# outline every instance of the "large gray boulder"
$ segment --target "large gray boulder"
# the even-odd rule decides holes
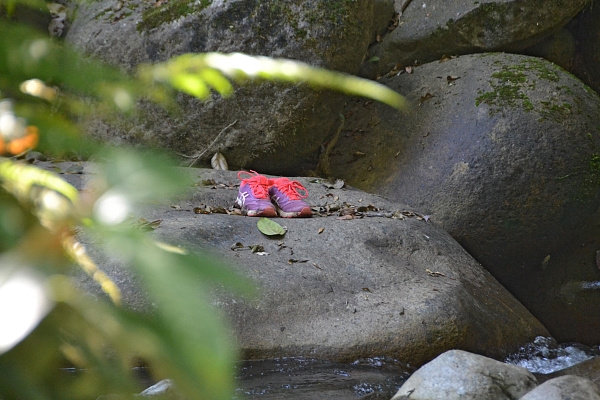
[[[458,55],[490,51],[518,52],[532,45],[557,31],[579,12],[591,0],[575,0],[566,2],[555,0],[533,0],[525,2],[517,0],[487,0],[477,1],[451,0],[434,0],[424,1],[396,0],[396,11],[400,12],[405,5],[405,11],[399,16],[397,27],[370,48],[368,57],[361,70],[362,76],[373,77],[385,74],[397,65],[402,67],[430,62],[439,59],[444,55]]]
[[[478,355],[458,350],[451,350],[439,356],[416,371],[402,386],[392,400],[408,399],[415,400],[422,400],[439,399],[452,400],[456,399],[467,400],[492,399],[497,400],[516,400],[537,386],[537,380],[530,372],[523,368],[507,364]]]
[[[476,262],[445,232],[422,216],[397,203],[353,189],[329,189],[306,178],[298,178],[310,193],[308,201],[321,214],[308,219],[278,219],[288,230],[284,237],[269,238],[258,231],[256,218],[216,213],[196,214],[193,209],[217,211],[221,207],[228,209],[235,203],[238,179],[233,171],[191,170],[199,184],[196,190],[169,205],[152,205],[139,211],[139,215],[149,221],[162,220],[155,233],[161,240],[199,252],[211,250],[261,287],[256,300],[244,300],[215,289],[214,302],[229,318],[245,358],[254,359],[299,356],[346,361],[375,356],[387,356],[418,366],[449,349],[458,348],[500,358],[539,335],[547,335],[545,328],[486,271]],[[89,247],[89,251],[100,266],[122,288],[125,305],[138,309],[145,301],[143,292],[126,265]],[[102,294],[96,284],[86,277],[81,277],[82,287],[91,293]]]
[[[524,396],[519,400],[600,400],[600,391],[596,385],[591,381],[587,379],[571,375],[568,375],[550,380],[545,382],[528,393]]]
[[[574,77],[550,62],[532,57],[497,53],[461,56],[443,63],[433,62],[414,69],[413,73],[382,79],[381,82],[403,94],[414,104],[413,109],[403,115],[398,115],[377,104],[357,100],[345,110],[346,122],[336,146],[330,153],[330,173],[365,191],[374,192],[410,205],[431,216],[432,220],[442,226],[472,255],[539,318],[562,326],[560,341],[582,341],[576,332],[586,332],[585,343],[600,339],[600,330],[590,329],[589,318],[579,318],[579,314],[592,316],[600,314],[597,301],[589,301],[575,319],[572,303],[550,301],[570,279],[598,280],[598,270],[593,267],[593,256],[585,264],[563,263],[560,269],[549,268],[563,253],[566,261],[574,248],[596,236],[597,228],[590,220],[600,204],[600,97]]]
[[[162,2],[102,0],[80,4],[65,40],[88,53],[125,70],[131,70],[140,64],[160,62],[184,53],[215,52],[242,52],[254,55],[290,58],[318,66],[350,73],[357,72],[370,42],[385,29],[393,13],[393,0],[371,0],[364,2],[310,0],[299,2],[245,0],[188,2],[181,0]],[[234,96],[226,100],[216,96],[203,103],[182,93],[176,99],[182,110],[178,115],[170,114],[153,104],[141,103],[136,119],[110,121],[93,117],[82,125],[93,136],[112,142],[143,143],[170,149],[189,156],[203,153],[225,127],[237,120],[204,155],[200,161],[207,161],[219,149],[232,167],[242,167],[279,173],[293,170],[318,148],[323,140],[338,123],[337,116],[343,105],[343,96],[329,91],[318,92],[306,86],[263,85],[238,86]]]

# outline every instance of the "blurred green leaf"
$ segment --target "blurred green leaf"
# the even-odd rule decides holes
[[[230,399],[233,384],[232,369],[236,354],[230,345],[231,338],[223,320],[209,304],[207,282],[215,282],[243,293],[252,293],[253,286],[216,259],[205,255],[183,254],[167,251],[155,245],[144,232],[120,230],[104,231],[108,254],[119,255],[125,264],[133,266],[142,280],[149,295],[156,304],[155,312],[161,332],[170,339],[168,343],[168,359],[161,366],[157,366],[165,375],[174,379],[180,389],[191,399]]]
[[[74,187],[53,173],[28,165],[14,162],[7,159],[0,159],[0,184],[16,198],[23,201],[30,201],[34,204],[37,199],[37,193],[32,190],[37,187],[43,187],[61,194],[73,203],[78,202],[78,192]],[[43,207],[42,203],[39,207]]]
[[[199,76],[193,74],[185,73],[180,73],[173,76],[170,81],[173,87],[186,93],[204,100],[210,95],[210,91],[206,84],[204,79]]]
[[[20,116],[26,118],[29,124],[37,126],[40,132],[39,144],[35,149],[45,154],[60,157],[75,154],[86,158],[100,149],[100,145],[96,141],[89,137],[85,137],[75,123],[69,120],[60,114],[54,113],[46,106],[41,104],[22,103],[15,104],[15,112]]]
[[[194,182],[188,170],[180,168],[173,168],[177,165],[174,159],[162,152],[149,150],[132,152],[130,149],[112,148],[99,153],[98,171],[106,180],[107,189],[120,194],[132,202],[152,201],[157,202],[164,200],[176,194],[180,194],[191,187]]]
[[[152,79],[164,82],[170,82],[179,88],[180,77],[195,74],[204,79],[208,77],[201,72],[211,69],[227,76],[234,80],[239,81],[250,79],[260,79],[293,83],[306,83],[320,89],[330,89],[353,95],[367,97],[384,103],[399,109],[405,107],[406,101],[401,95],[385,86],[373,81],[346,74],[313,67],[298,61],[283,59],[275,59],[238,53],[225,54],[219,53],[205,53],[201,54],[186,54],[152,67],[141,66],[137,75],[145,79]],[[210,78],[214,80],[214,72]],[[229,92],[219,92],[223,95]]]

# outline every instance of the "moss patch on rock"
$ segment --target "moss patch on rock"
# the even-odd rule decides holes
[[[145,10],[142,15],[142,21],[137,24],[136,28],[138,32],[142,32],[156,28],[165,23],[172,22],[186,15],[203,10],[212,3],[212,0],[201,0],[197,1],[183,0],[173,0],[158,7]]]
[[[502,112],[508,107],[512,108],[520,107],[527,112],[535,111],[539,113],[542,120],[550,119],[558,122],[562,121],[573,112],[573,105],[566,101],[557,99],[553,96],[543,100],[532,100],[527,93],[536,89],[536,83],[541,80],[557,83],[560,81],[559,68],[548,62],[531,58],[514,65],[502,65],[499,71],[493,73],[489,81],[492,91],[479,90],[475,102],[476,107],[485,102],[489,106],[491,115]],[[566,93],[573,93],[568,86],[556,86],[557,91],[562,90]]]
[[[503,66],[501,71],[493,73],[489,83],[493,90],[488,92],[479,91],[475,103],[476,107],[483,103],[488,104],[491,108],[490,114],[495,114],[501,111],[505,107],[514,107],[521,105],[525,111],[533,111],[533,104],[530,98],[526,94],[524,90],[527,87],[533,89],[534,85],[528,82],[528,77],[519,66]]]

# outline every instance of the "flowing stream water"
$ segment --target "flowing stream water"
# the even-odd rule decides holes
[[[284,358],[270,360],[248,361],[244,362],[238,367],[239,377],[236,399],[260,398],[265,399],[294,399],[298,400],[319,399],[337,400],[358,398],[369,399],[384,399],[389,400],[410,375],[412,369],[407,365],[392,359],[376,358],[366,359],[347,364],[335,363],[327,361],[303,358]]]
[[[414,370],[410,365],[388,358],[368,358],[349,363],[342,363],[299,357],[290,357],[275,359],[244,361],[239,364],[236,370],[237,380],[237,389],[232,400],[253,399],[266,399],[313,400],[383,399],[389,400],[409,377]],[[557,344],[552,338],[538,337],[533,342],[528,344],[506,358],[504,362],[520,366],[537,375],[540,382],[545,381],[544,376],[580,363],[600,355],[599,346],[591,347],[576,343]],[[169,387],[162,382],[154,386],[148,370],[139,367],[135,371],[143,388],[153,386],[136,398],[153,397]],[[75,376],[86,372],[74,369],[65,369],[65,373]]]
[[[283,358],[281,359],[252,361],[243,362],[238,368],[238,387],[235,399],[288,399],[292,400],[390,399],[415,369],[394,359],[376,358],[368,359],[346,364],[303,358]],[[600,351],[597,346],[593,348],[576,343],[557,344],[552,338],[538,337],[532,343],[528,344],[506,358],[504,362],[521,366],[536,374],[550,374],[600,355]]]

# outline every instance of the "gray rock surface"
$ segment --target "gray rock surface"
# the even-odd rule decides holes
[[[524,368],[502,363],[476,354],[472,354],[458,350],[452,350],[442,354],[419,369],[404,383],[392,400],[397,400],[410,398],[411,400],[440,399],[451,400],[456,399],[467,400],[492,399],[497,400],[512,399],[518,399],[537,385],[536,378]]]
[[[590,381],[596,385],[596,387],[600,387],[600,357],[595,357],[559,371],[545,375],[538,375],[538,381],[547,380],[567,375],[580,377]]]
[[[290,2],[272,1],[202,1],[190,6],[183,0],[161,2],[102,0],[80,4],[65,40],[88,53],[125,70],[131,70],[141,63],[159,62],[184,53],[213,52],[242,52],[254,55],[290,58],[318,66],[350,73],[357,72],[369,44],[386,26],[393,13],[393,0],[371,0],[359,3],[342,0]],[[201,161],[206,163],[218,149],[223,153],[231,167],[242,167],[277,173],[292,170],[318,149],[322,141],[337,125],[339,112],[343,104],[343,95],[327,91],[318,92],[306,86],[285,86],[264,83],[260,85],[241,85],[231,98],[223,99],[216,95],[204,103],[181,93],[176,98],[183,112],[177,117],[151,104],[141,103],[136,120],[109,120],[92,118],[83,124],[88,133],[111,142],[143,143],[168,148],[189,156],[202,153],[224,128],[237,120],[204,155]]]
[[[194,173],[199,184],[196,190],[169,205],[152,205],[139,210],[139,215],[149,221],[163,220],[155,233],[161,240],[196,251],[211,251],[236,266],[238,271],[254,280],[261,288],[259,297],[253,301],[240,299],[215,289],[215,304],[228,315],[245,358],[249,359],[300,356],[346,361],[373,356],[387,356],[418,366],[449,349],[458,348],[500,358],[538,335],[547,335],[545,328],[456,243],[447,233],[421,216],[397,203],[353,189],[329,189],[306,178],[298,178],[309,191],[309,203],[323,215],[307,219],[278,219],[288,230],[284,237],[270,238],[259,232],[256,218],[214,213],[195,214],[193,208],[219,207],[230,208],[235,202],[238,180],[234,171],[181,170]],[[122,289],[124,303],[136,308],[145,301],[127,267],[90,249],[97,262]],[[101,295],[98,288],[88,277],[81,277],[82,284],[89,292]],[[262,254],[252,252],[247,246],[261,246]],[[339,219],[340,212],[350,215],[353,219]],[[200,182],[215,181],[206,187]]]
[[[444,55],[458,55],[490,51],[501,51],[514,52],[523,50],[557,31],[581,10],[590,0],[558,1],[539,0],[523,2],[516,0],[487,0],[479,1],[449,0],[440,0],[418,1],[410,1],[400,17],[396,28],[371,47],[360,74],[369,77],[385,74],[399,64],[403,66],[414,65],[416,61],[421,64],[439,59]],[[396,0],[397,12],[406,0]],[[378,61],[368,61],[377,56]]]
[[[591,381],[587,379],[571,375],[567,375],[562,377],[556,378],[545,382],[525,395],[519,400],[600,400],[600,391],[596,385]]]
[[[581,319],[571,312],[577,305],[549,300],[558,296],[562,286],[572,279],[599,280],[600,275],[591,258],[583,264],[568,263],[574,248],[597,236],[597,218],[591,218],[600,204],[598,172],[600,165],[600,97],[572,76],[553,64],[537,58],[499,53],[488,53],[461,57],[442,63],[434,62],[414,69],[412,74],[405,73],[380,81],[407,97],[415,107],[402,116],[374,103],[357,101],[345,108],[346,122],[336,146],[330,153],[330,174],[346,179],[350,184],[368,192],[374,192],[405,203],[429,215],[451,235],[539,318],[562,328],[560,340],[598,342],[600,329],[590,329],[590,324],[600,312],[592,299],[585,302],[592,308],[582,308]],[[548,268],[561,256],[565,261],[560,269]],[[585,338],[577,336],[577,332],[586,332]]]
[[[600,93],[600,72],[597,67],[600,63],[600,25],[598,22],[600,19],[600,5],[598,1],[595,1],[580,14],[579,19],[579,26],[578,33],[579,49],[581,54],[581,58],[576,66],[575,73],[585,82],[595,90]]]

